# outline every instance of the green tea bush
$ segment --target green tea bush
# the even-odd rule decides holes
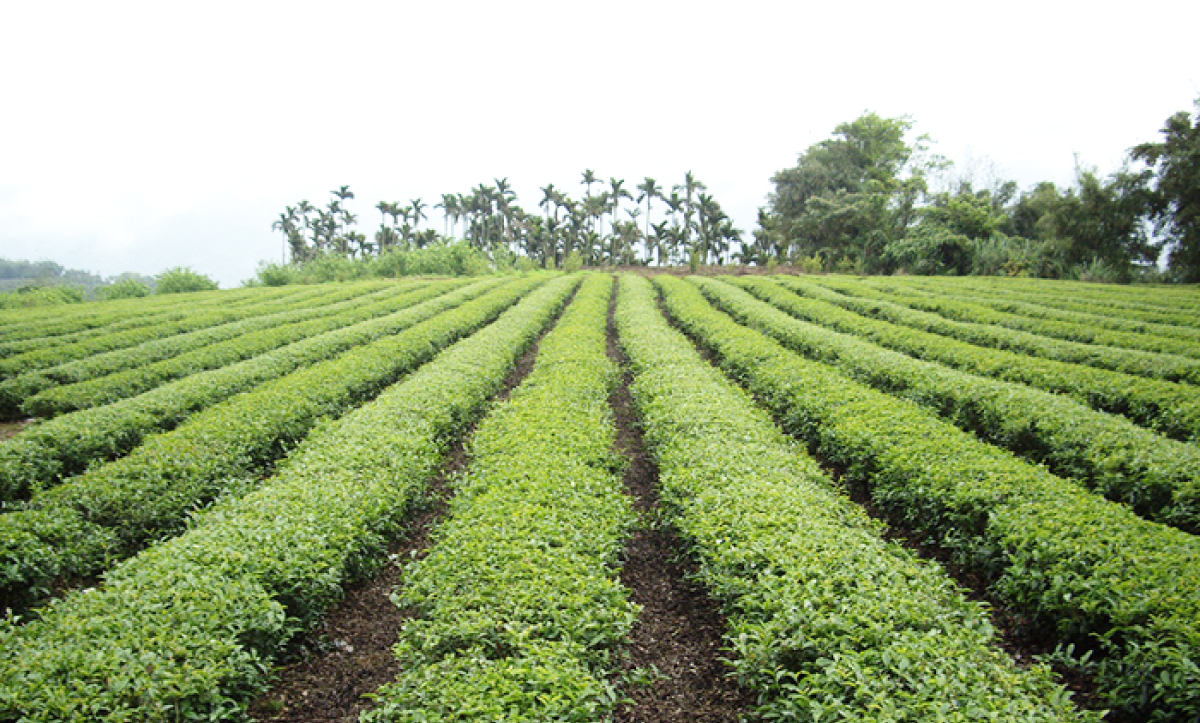
[[[263,332],[242,341],[253,349],[280,347],[249,359],[179,379],[134,396],[138,389],[155,386],[157,374],[179,369],[172,363],[165,368],[156,365],[48,393],[53,399],[40,401],[86,408],[29,428],[0,447],[0,500],[15,500],[84,470],[90,464],[120,456],[137,445],[150,433],[171,429],[196,412],[310,364],[323,361],[359,345],[398,332],[475,297],[497,285],[488,279],[466,288],[439,295],[436,287],[348,311],[334,320],[313,320],[295,328]],[[211,351],[225,360],[229,349],[216,349]],[[182,359],[182,364],[197,362],[196,358]]]
[[[0,720],[88,722],[104,717],[131,722],[239,720],[248,704],[270,681],[272,668],[288,641],[316,620],[340,596],[343,586],[383,564],[386,541],[398,533],[449,448],[484,411],[519,357],[557,313],[579,280],[561,277],[545,284],[481,331],[455,345],[362,408],[317,429],[261,488],[242,498],[228,500],[196,517],[187,534],[154,546],[113,570],[101,588],[73,593],[42,610],[38,619],[27,623],[0,622]]]
[[[279,311],[277,305],[264,305],[255,312],[228,322],[158,338],[151,338],[136,345],[106,351],[26,372],[0,382],[0,415],[11,417],[24,413],[33,416],[54,416],[59,410],[43,408],[31,409],[26,406],[33,395],[61,385],[68,385],[120,372],[129,372],[143,366],[175,357],[190,350],[233,339],[252,332],[323,315],[330,315],[349,307],[353,302],[334,307],[337,301],[363,294],[372,289],[361,286],[316,300],[305,299],[291,311]]]
[[[150,438],[127,457],[90,469],[82,475],[32,497],[25,508],[0,515],[0,595],[16,598],[29,595],[29,590],[47,587],[57,577],[76,579],[97,575],[109,561],[132,555],[153,540],[177,534],[185,524],[187,513],[231,490],[240,492],[244,482],[289,452],[321,419],[334,418],[361,404],[459,338],[488,323],[542,281],[522,279],[504,285],[482,297],[408,328],[268,383],[209,408],[171,432]],[[115,535],[118,543],[103,562],[90,557],[75,559],[60,555],[54,540],[29,541],[30,515],[51,513],[65,520],[78,520],[97,535]],[[64,560],[56,569],[28,562],[39,557]]]
[[[612,451],[616,433],[607,397],[618,379],[617,370],[606,355],[606,323],[612,278],[590,275],[556,327],[541,341],[536,365],[523,384],[481,423],[473,438],[471,466],[428,555],[406,568],[404,585],[396,592],[396,603],[419,611],[405,626],[396,649],[402,671],[398,679],[378,693],[379,707],[366,715],[366,721],[415,722],[486,720],[525,721],[594,721],[607,719],[618,701],[613,684],[615,655],[632,625],[636,609],[616,577],[623,544],[634,518]]]
[[[779,431],[752,399],[706,362],[680,333],[670,328],[658,310],[656,296],[646,279],[623,277],[617,313],[618,332],[634,373],[632,393],[642,419],[647,445],[659,466],[664,507],[699,561],[699,577],[722,603],[729,618],[727,638],[738,678],[758,694],[760,719],[798,721],[1054,721],[1099,720],[1074,709],[1067,695],[1043,667],[1020,668],[998,648],[984,606],[968,601],[942,569],[881,538],[882,528],[842,495],[801,448]]]
[[[1023,354],[1147,377],[1200,384],[1200,360],[1188,358],[1179,355],[1115,347],[1050,338],[1031,332],[995,325],[989,321],[981,323],[954,320],[939,314],[915,309],[882,297],[863,298],[848,292],[844,281],[822,279],[809,284],[838,292],[833,294],[810,294],[861,314],[983,346],[1008,350]]]
[[[1139,518],[1128,507],[1105,500],[948,424],[930,411],[866,387],[824,365],[803,359],[759,332],[741,326],[708,304],[694,285],[661,275],[656,280],[671,316],[718,359],[722,367],[769,407],[785,429],[803,440],[845,473],[846,483],[866,488],[876,505],[923,538],[947,548],[959,563],[975,570],[1002,603],[1025,616],[1036,629],[1062,642],[1097,651],[1096,682],[1107,703],[1132,719],[1158,722],[1192,720],[1200,715],[1200,626],[1200,544],[1195,536]]]
[[[976,376],[887,350],[861,339],[802,321],[783,313],[806,301],[767,279],[743,277],[734,282],[770,304],[760,302],[720,281],[692,278],[706,297],[743,324],[767,334],[794,351],[837,368],[857,381],[926,406],[956,425],[1034,461],[1044,463],[1058,475],[1076,478],[1110,499],[1126,503],[1140,515],[1194,532],[1200,529],[1200,449],[1193,445],[1172,440],[1140,427],[1122,417],[1099,412],[1069,398],[1017,384]]]
[[[952,338],[875,319],[867,307],[862,314],[840,307],[839,302],[848,298],[794,277],[778,277],[779,282],[789,289],[808,296],[816,305],[803,318],[836,330],[857,335],[885,347],[974,374],[993,377],[1071,396],[1096,409],[1126,416],[1139,424],[1184,441],[1200,437],[1200,390],[1193,386],[1145,378],[1048,359],[1035,358],[1009,351],[978,346]]]

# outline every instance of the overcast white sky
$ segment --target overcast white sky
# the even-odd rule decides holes
[[[507,176],[526,210],[534,210],[547,182],[579,196],[582,169],[625,180],[630,189],[648,175],[669,187],[691,169],[748,233],[775,171],[794,164],[798,154],[865,110],[910,118],[959,169],[989,167],[1027,187],[1041,180],[1070,183],[1076,158],[1111,173],[1132,144],[1156,139],[1165,119],[1200,98],[1200,58],[1195,51],[1200,2],[1034,2],[590,2],[24,2],[0,0],[0,258],[54,261],[109,276],[128,270],[150,275],[185,264],[231,287],[252,276],[259,260],[280,258],[280,236],[269,228],[281,210],[303,198],[322,205],[336,186],[350,185],[361,231],[370,236],[378,225],[377,201],[436,200]]]

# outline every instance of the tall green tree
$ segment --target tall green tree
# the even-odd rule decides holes
[[[1152,199],[1152,212],[1157,230],[1167,242],[1169,270],[1181,281],[1192,283],[1200,282],[1200,98],[1195,102],[1197,114],[1194,120],[1188,112],[1180,111],[1169,118],[1162,129],[1163,139],[1158,142],[1141,144],[1132,149],[1131,154],[1134,159],[1146,162],[1153,170],[1154,195]]]
[[[770,219],[766,232],[776,236],[773,242],[794,254],[820,255],[830,267],[849,264],[866,271],[882,269],[882,251],[890,241],[901,238],[916,218],[917,203],[927,189],[926,176],[944,163],[938,158],[926,158],[927,140],[923,135],[910,143],[906,139],[914,124],[907,118],[884,118],[870,111],[855,120],[835,127],[833,138],[819,142],[800,155],[796,166],[780,171],[772,178],[775,188],[768,198]]]
[[[663,190],[653,178],[645,177],[644,182],[636,187],[639,192],[636,202],[640,204],[644,200],[646,203],[646,221],[645,234],[648,239],[650,234],[652,203],[653,199],[657,198],[661,199]]]

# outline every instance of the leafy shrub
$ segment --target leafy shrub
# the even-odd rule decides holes
[[[0,309],[17,309],[80,303],[84,301],[84,293],[82,288],[73,286],[43,286],[27,285],[10,292],[0,293]]]
[[[691,279],[708,298],[744,325],[766,333],[794,351],[837,368],[858,381],[894,395],[905,397],[940,413],[956,425],[1034,461],[1044,463],[1061,476],[1077,478],[1109,498],[1129,504],[1138,514],[1192,531],[1200,530],[1200,448],[1169,439],[1137,426],[1122,417],[1095,411],[1072,399],[1020,385],[968,374],[880,347],[865,340],[808,323],[783,312],[821,304],[790,293],[768,279],[742,277],[735,282],[768,303],[761,302],[725,284],[709,279]]]
[[[729,617],[727,642],[738,678],[758,693],[758,716],[765,720],[944,721],[1079,721],[1099,718],[1076,711],[1044,667],[1020,668],[996,647],[984,607],[968,601],[944,571],[880,537],[880,526],[846,498],[803,451],[775,427],[769,415],[704,359],[658,312],[655,294],[646,279],[623,277],[616,318],[622,346],[629,355],[634,376],[631,390],[640,414],[648,448],[658,463],[664,508],[699,562],[698,576],[722,602]],[[686,283],[671,279],[668,302],[677,318],[692,310],[673,291]]]
[[[559,279],[549,282],[476,335],[456,345],[375,400],[338,421],[319,427],[263,487],[240,499],[228,499],[196,517],[186,535],[159,544],[115,569],[100,589],[76,592],[44,609],[38,619],[23,625],[0,619],[0,719],[50,720],[203,721],[239,719],[250,701],[263,690],[288,640],[315,621],[339,595],[342,586],[386,562],[384,539],[398,534],[448,448],[486,408],[521,354],[559,310],[578,280]]]
[[[220,286],[209,277],[194,271],[189,267],[175,267],[165,271],[157,277],[155,293],[161,295],[202,291],[217,290]]]
[[[911,231],[902,238],[889,242],[884,250],[884,263],[889,268],[903,270],[909,273],[930,275],[943,274],[965,274],[971,267],[972,241],[967,237],[935,224],[922,224]]]
[[[1167,721],[1194,720],[1200,713],[1200,669],[1194,664],[1200,654],[1200,595],[1200,545],[1195,536],[1139,518],[1124,505],[1115,504],[950,425],[933,412],[866,387],[824,365],[803,359],[760,333],[741,326],[711,307],[693,285],[661,275],[654,282],[664,289],[665,303],[672,317],[714,354],[720,364],[768,406],[786,429],[821,451],[829,463],[845,470],[845,481],[868,491],[876,504],[924,538],[948,548],[957,562],[978,571],[998,598],[1065,643],[1084,641],[1101,653],[1096,680],[1107,702],[1132,720]]]
[[[1139,424],[1181,441],[1200,438],[1200,387],[1148,378],[1051,359],[1028,356],[1003,349],[989,348],[973,343],[875,318],[899,314],[912,321],[916,312],[875,300],[859,299],[836,293],[820,285],[791,277],[778,277],[786,288],[822,302],[806,319],[834,329],[864,337],[882,346],[971,373],[1023,384],[1056,393],[1067,394],[1096,409],[1124,415]],[[918,325],[924,322],[948,324],[948,320],[937,321],[936,315],[924,315]],[[1144,367],[1152,372],[1159,368],[1155,361]],[[999,331],[980,330],[994,337]],[[1100,354],[1115,358],[1099,346]]]
[[[122,542],[109,559],[128,557],[153,539],[176,534],[184,525],[187,512],[220,496],[231,481],[254,475],[282,456],[324,418],[338,416],[370,398],[456,340],[492,320],[543,280],[523,278],[503,285],[473,301],[415,325],[398,334],[388,334],[333,359],[302,369],[208,408],[169,433],[153,437],[128,456],[108,464],[91,467],[82,475],[32,497],[26,508],[0,516],[0,541],[24,534],[32,512],[56,512],[66,517],[85,516],[91,526],[114,533]],[[46,585],[46,571],[37,565],[27,565],[8,554],[0,554],[0,567],[6,575],[0,588],[21,594],[28,588]],[[92,559],[64,562],[59,572],[73,579],[100,573]]]
[[[622,544],[634,517],[611,454],[615,431],[607,398],[618,371],[606,357],[606,322],[612,277],[589,276],[555,329],[540,342],[537,363],[523,384],[484,420],[474,435],[471,467],[452,503],[451,514],[427,556],[409,566],[396,603],[419,610],[420,616],[406,624],[396,650],[402,662],[400,678],[380,692],[381,704],[367,720],[397,722],[470,720],[541,721],[605,721],[616,703],[607,679],[613,676],[614,653],[632,625],[635,609],[616,577]]]
[[[96,294],[103,300],[112,300],[128,298],[139,298],[148,296],[152,293],[150,287],[135,279],[125,279],[115,283],[100,287]]]
[[[567,273],[573,273],[578,271],[582,268],[583,262],[582,256],[580,254],[577,250],[573,250],[568,255],[564,261],[563,266],[563,270]]]
[[[398,332],[479,295],[496,284],[489,279],[450,293],[436,286],[375,304],[363,305],[326,320],[314,320],[280,330],[266,331],[182,358],[46,392],[27,401],[28,406],[44,413],[79,410],[36,426],[0,448],[0,499],[14,499],[37,487],[52,485],[61,475],[77,474],[94,461],[120,456],[141,442],[146,435],[175,426],[189,416],[232,396],[311,364],[323,361],[363,343]],[[203,365],[229,363],[207,372],[190,373],[194,366]],[[168,378],[185,377],[138,395],[131,396]],[[242,361],[236,361],[245,350],[263,352]]]

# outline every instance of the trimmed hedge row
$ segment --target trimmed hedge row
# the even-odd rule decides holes
[[[1088,294],[1086,299],[1080,299],[1085,286],[1073,283],[1067,288],[1057,290],[1033,289],[1014,283],[1002,283],[1008,280],[983,280],[979,285],[955,283],[953,278],[942,279],[923,278],[911,280],[915,285],[942,293],[959,293],[962,289],[976,293],[985,292],[990,296],[1019,300],[1056,309],[1104,315],[1110,318],[1127,319],[1194,329],[1200,326],[1200,318],[1191,310],[1180,311],[1178,305],[1162,306],[1121,300],[1107,294]],[[1121,288],[1109,286],[1104,291]]]
[[[1022,670],[996,646],[985,608],[968,600],[939,566],[919,560],[903,547],[883,541],[880,526],[836,490],[813,461],[744,393],[704,360],[680,333],[671,329],[655,307],[655,295],[647,280],[631,276],[623,278],[617,314],[619,334],[635,375],[632,390],[649,446],[658,463],[665,509],[700,561],[700,577],[723,603],[729,618],[728,645],[738,653],[734,666],[741,681],[758,693],[760,717],[767,720],[838,721],[1057,721],[1098,719],[1077,711],[1045,667]]]
[[[1080,478],[1088,487],[1111,499],[1126,503],[1140,515],[1193,532],[1200,531],[1200,447],[1162,437],[1121,417],[1096,411],[1069,398],[1011,383],[980,377],[888,350],[866,341],[799,320],[783,312],[796,296],[766,278],[740,277],[735,282],[767,304],[727,284],[713,280],[690,277],[708,299],[745,325],[767,334],[789,348],[815,360],[834,365],[850,377],[885,392],[902,396],[930,408],[956,425],[1027,458],[1047,464],[1057,475]]]
[[[776,277],[785,287],[809,297],[790,304],[788,312],[823,326],[860,336],[880,345],[917,357],[983,376],[993,377],[1071,396],[1097,409],[1127,416],[1135,422],[1171,437],[1186,441],[1200,437],[1200,389],[1187,385],[1140,377],[979,346],[936,334],[893,324],[842,308],[837,302],[845,297],[817,286],[784,277]]]
[[[1200,329],[1194,327],[1108,315],[1096,312],[1092,306],[1082,303],[1079,310],[1060,308],[1040,302],[1036,295],[1023,295],[1012,293],[998,293],[989,288],[974,289],[970,288],[952,289],[913,284],[906,284],[902,287],[906,292],[926,294],[931,298],[951,298],[964,299],[983,306],[1022,316],[1080,325],[1089,328],[1098,328],[1140,334],[1154,338],[1169,337],[1173,339],[1200,344]]]
[[[380,290],[357,287],[345,287],[336,294],[329,294],[301,306],[279,311],[269,311],[241,320],[145,342],[135,346],[102,353],[55,366],[23,373],[0,383],[0,418],[14,418],[21,414],[48,417],[73,409],[69,406],[61,410],[60,405],[31,402],[30,398],[46,390],[119,373],[136,374],[138,368],[179,357],[187,352],[225,342],[235,345],[238,338],[251,333],[329,316],[402,293],[403,289],[398,287]]]
[[[209,307],[219,304],[227,304],[252,298],[254,290],[236,290],[136,299],[126,299],[74,305],[4,311],[0,311],[0,356],[8,356],[5,345],[26,340],[39,339],[41,344],[55,343],[56,338],[80,332],[103,332],[103,328],[110,325],[119,325],[146,317],[178,312],[197,307]]]
[[[243,308],[236,305],[214,301],[210,304],[185,306],[183,311],[169,315],[159,322],[63,344],[38,344],[34,349],[0,359],[0,379],[12,377],[28,371],[48,368],[72,361],[119,349],[123,349],[166,337],[195,331],[260,315],[271,309],[271,305],[257,304]]]
[[[373,396],[453,342],[490,322],[545,278],[512,281],[474,301],[392,335],[288,375],[204,410],[170,433],[153,436],[123,459],[93,468],[59,486],[34,496],[24,509],[0,515],[0,596],[23,607],[46,596],[57,579],[78,580],[101,572],[114,561],[132,555],[153,540],[179,533],[189,511],[223,495],[236,496],[257,483],[251,477],[288,453],[321,419],[335,418]],[[48,518],[61,525],[79,524],[86,532],[72,540],[40,537]],[[92,554],[96,539],[104,542],[105,556]]]
[[[878,506],[953,552],[958,561],[990,580],[992,594],[1061,641],[1099,650],[1095,678],[1108,703],[1140,721],[1195,721],[1200,709],[1200,543],[1195,536],[1139,518],[1125,506],[1112,503],[951,426],[923,408],[863,386],[821,364],[806,360],[758,332],[741,326],[709,305],[695,287],[681,280],[658,277],[670,314],[775,413],[786,430],[811,444],[852,483],[865,486]]]
[[[821,277],[813,280],[818,284],[852,296],[895,303],[924,312],[929,312],[960,322],[991,325],[1071,342],[1195,358],[1200,357],[1200,330],[1164,325],[1153,325],[1156,329],[1168,331],[1139,332],[1113,329],[1093,322],[1107,317],[1079,314],[1068,322],[1049,318],[1044,312],[1037,317],[1020,314],[1018,305],[1001,303],[1005,310],[962,294],[944,296],[887,280]],[[1028,305],[1036,311],[1040,308]]]
[[[362,299],[354,299],[325,307],[330,311],[316,315],[306,311],[303,318],[281,325],[275,325],[153,363],[100,377],[41,391],[25,400],[21,411],[35,417],[50,417],[112,403],[142,393],[173,380],[214,369],[218,369],[316,335],[394,312],[448,292],[466,284],[458,280],[421,287],[410,287],[391,290]]]
[[[311,626],[340,596],[344,584],[386,563],[386,541],[398,534],[451,445],[483,411],[523,352],[562,307],[579,278],[559,277],[545,284],[480,332],[452,347],[365,406],[316,430],[260,489],[198,515],[186,534],[152,547],[113,570],[102,588],[74,593],[42,610],[40,618],[23,625],[0,621],[0,719],[32,722],[118,720],[128,722],[239,720],[249,702],[269,684],[272,664],[299,630]]]
[[[474,436],[470,472],[458,483],[449,518],[435,534],[436,541],[426,557],[409,565],[394,598],[399,606],[416,609],[417,617],[405,624],[396,652],[401,661],[401,676],[378,692],[379,706],[364,716],[365,721],[419,723],[454,721],[605,721],[618,700],[611,681],[616,654],[632,625],[637,609],[616,577],[625,538],[635,519],[619,473],[621,465],[611,449],[616,435],[608,396],[618,380],[617,367],[606,357],[606,324],[612,277],[590,275],[554,330],[542,340],[535,368],[513,395],[483,420]]]
[[[207,372],[198,373],[108,405],[78,411],[26,429],[16,437],[0,445],[0,500],[20,499],[35,490],[50,486],[98,461],[115,458],[138,445],[147,434],[171,428],[184,419],[223,400],[308,365],[322,361],[360,345],[400,331],[474,298],[500,283],[491,278],[378,318],[372,318],[383,309],[365,308],[351,312],[339,322],[349,325],[291,343],[265,354]],[[285,342],[292,338],[288,330],[276,331]],[[141,374],[151,375],[156,371],[144,367]]]
[[[938,314],[919,310],[888,300],[847,295],[836,281],[824,280],[818,283],[806,281],[797,286],[805,295],[839,305],[856,313],[973,344],[1068,363],[1115,371],[1147,378],[1195,384],[1200,384],[1200,360],[1172,354],[1163,354],[1067,341],[984,323],[970,323],[952,320]]]
[[[132,299],[83,305],[87,310],[97,305],[107,311],[100,313],[88,312],[91,325],[71,331],[70,326],[75,317],[84,314],[73,306],[69,310],[59,305],[57,314],[54,318],[23,321],[20,330],[10,325],[5,342],[0,340],[0,358],[35,349],[80,341],[115,332],[160,322],[173,315],[179,318],[185,313],[200,308],[210,308],[216,306],[240,306],[232,292],[218,292],[232,297],[227,301],[219,295],[208,296],[207,300],[193,299],[191,294],[177,295],[152,299]],[[302,294],[293,294],[283,298],[272,295],[261,299],[257,304],[285,305],[320,295],[315,289]],[[241,294],[242,301],[255,298],[247,291]],[[69,325],[60,333],[54,333],[64,325]],[[111,309],[121,305],[122,309]]]

